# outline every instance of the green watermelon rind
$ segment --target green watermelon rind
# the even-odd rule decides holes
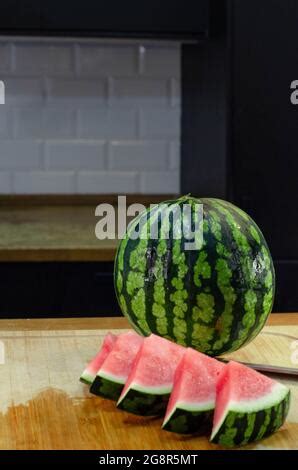
[[[167,393],[152,393],[144,391],[144,389],[140,390],[130,387],[125,394],[118,402],[117,405],[118,408],[127,412],[143,416],[162,416],[165,412],[170,395],[170,391]]]
[[[186,434],[190,434],[200,432],[202,428],[205,428],[207,424],[211,425],[215,404],[214,400],[203,403],[189,403],[178,401],[169,415],[165,417],[165,419],[162,425],[162,429],[172,432]]]
[[[80,377],[80,381],[85,384],[90,385],[92,384],[94,380],[94,376],[93,375],[89,373],[85,370]]]
[[[282,426],[288,413],[290,404],[290,390],[282,384],[277,383],[271,394],[259,399],[245,402],[233,403],[230,404],[222,422],[212,432],[210,439],[211,442],[227,447],[233,447],[241,445],[245,445],[259,440],[272,434]]]
[[[120,396],[125,383],[125,379],[118,378],[109,374],[99,373],[96,377],[91,385],[90,389],[90,393],[99,396],[116,401],[118,400]]]
[[[196,434],[206,430],[206,427],[211,427],[214,407],[197,410],[184,409],[176,406],[173,411],[166,421],[165,420],[162,426],[162,429],[171,432],[182,434]]]

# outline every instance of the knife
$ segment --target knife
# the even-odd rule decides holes
[[[280,366],[271,365],[267,364],[249,363],[241,361],[236,361],[238,362],[257,371],[271,373],[276,374],[280,374],[292,376],[297,376],[298,378],[298,368],[295,368]],[[222,358],[218,358],[223,362],[227,363],[230,361],[229,360]]]

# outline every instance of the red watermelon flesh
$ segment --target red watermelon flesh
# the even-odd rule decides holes
[[[134,359],[143,342],[144,338],[132,331],[121,334],[117,337],[112,350],[103,363],[101,367],[98,371],[90,389],[91,393],[109,398],[116,399],[118,398],[131,370]]]
[[[92,383],[98,371],[108,355],[111,351],[115,343],[117,336],[109,332],[104,338],[102,345],[99,351],[93,359],[92,359],[83,372],[80,378],[81,381],[89,385]]]
[[[126,381],[131,369],[133,361],[142,343],[144,338],[132,331],[119,335],[110,354],[107,357],[99,371],[98,371],[100,375],[108,377],[113,377],[120,381],[124,384]]]
[[[161,337],[152,334],[145,339],[136,357],[131,371],[122,392],[117,405],[121,408],[137,414],[148,415],[154,415],[159,414],[165,410],[168,399],[173,387],[174,375],[177,366],[185,351],[185,348]]]
[[[216,405],[213,422],[213,427],[211,436],[211,440],[225,445],[232,445],[245,444],[270,434],[280,427],[284,420],[288,411],[290,394],[289,389],[284,385],[242,364],[232,361],[230,361],[223,369],[217,382],[216,389]],[[241,434],[239,430],[242,426],[242,420],[245,420],[245,433]]]
[[[176,370],[174,380],[174,386],[170,398],[163,424],[164,429],[175,432],[191,433],[199,431],[203,423],[210,422],[215,407],[216,389],[216,383],[221,372],[224,367],[223,363],[207,356],[188,347]]]

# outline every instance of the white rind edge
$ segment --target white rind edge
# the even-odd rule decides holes
[[[145,387],[135,382],[132,382],[130,386],[127,389],[124,395],[120,396],[120,397],[117,403],[117,406],[121,403],[129,391],[132,390],[137,391],[142,393],[151,394],[161,395],[170,394],[172,390],[172,384],[170,384],[162,386],[151,386]]]
[[[215,406],[215,402],[216,401],[212,400],[210,401],[203,402],[197,403],[199,402],[188,403],[180,401],[177,402],[168,416],[165,416],[165,418],[163,422],[162,427],[164,427],[168,422],[177,409],[184,411],[194,412],[213,411]]]
[[[86,369],[81,375],[80,379],[82,379],[86,381],[91,384],[94,380],[96,376],[96,375],[89,373]]]
[[[106,373],[104,370],[100,370],[97,374],[97,376],[119,384],[124,385],[127,378],[126,377],[122,377],[116,376],[110,373]]]
[[[257,399],[247,400],[240,401],[236,402],[232,400],[229,401],[220,421],[216,427],[213,427],[210,439],[211,441],[218,432],[220,428],[225,420],[227,415],[231,410],[231,412],[248,413],[252,413],[260,411],[265,409],[270,408],[278,404],[285,398],[289,391],[289,390],[286,386],[282,384],[277,382],[273,386],[270,393],[264,396]]]

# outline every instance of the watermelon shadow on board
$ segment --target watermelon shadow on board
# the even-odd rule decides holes
[[[130,373],[117,404],[117,407],[131,413],[147,416],[162,415],[166,408],[173,385],[174,375],[177,366],[185,351],[184,348],[170,341],[152,334],[148,337],[144,339],[143,343],[136,357]]]
[[[216,406],[214,416],[212,433],[210,440],[221,445],[231,447],[238,445],[244,445],[248,443],[256,441],[268,436],[281,427],[285,420],[289,410],[290,398],[290,390],[284,385],[250,368],[238,363],[230,361],[223,369],[218,380],[216,388]]]
[[[96,395],[106,398],[114,400],[118,399],[129,374],[135,357],[143,342],[144,338],[132,331],[120,334],[115,342],[112,350],[103,363],[101,367],[98,371],[94,380],[90,388],[90,392]]]
[[[206,432],[209,428],[211,429],[216,396],[216,383],[220,373],[225,366],[220,362],[188,347],[176,370],[174,380],[174,386],[170,398],[162,427],[168,431],[185,434]]]

